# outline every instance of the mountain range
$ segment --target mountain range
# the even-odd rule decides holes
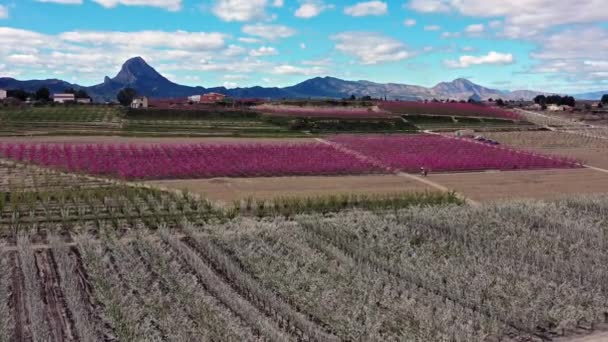
[[[525,99],[529,100],[540,94],[548,94],[543,92],[528,90],[508,91],[488,88],[476,84],[466,79],[460,78],[450,82],[442,82],[431,88],[413,85],[390,83],[377,83],[369,81],[351,81],[330,77],[316,77],[295,85],[281,88],[275,87],[268,88],[257,86],[253,87],[228,89],[224,87],[207,88],[186,86],[174,83],[163,76],[140,57],[135,57],[126,61],[117,75],[113,78],[106,76],[103,83],[87,87],[57,79],[20,81],[12,78],[0,78],[0,89],[22,89],[26,91],[33,92],[42,87],[46,87],[53,93],[63,92],[66,88],[83,89],[97,102],[115,101],[116,95],[122,88],[129,87],[136,89],[138,94],[147,96],[151,98],[175,98],[210,92],[222,93],[234,98],[268,98],[272,99],[287,98],[344,98],[352,95],[404,100],[420,100],[438,98],[447,98],[461,100],[465,100],[473,97],[479,99],[499,98],[513,100]],[[595,95],[585,94],[587,98]]]

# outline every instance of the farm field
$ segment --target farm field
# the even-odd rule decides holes
[[[80,172],[130,180],[184,179],[230,177],[312,176],[335,175],[349,175],[404,172],[419,172],[422,167],[437,172],[495,170],[517,170],[582,167],[576,161],[564,158],[550,157],[475,142],[471,140],[451,138],[443,136],[426,134],[422,135],[336,135],[313,143],[291,144],[212,144],[121,145],[115,144],[0,143],[0,155],[17,161],[28,162],[69,172]]]
[[[392,341],[439,342],[526,341],[531,342],[602,341],[608,317],[608,260],[604,219],[608,204],[608,174],[580,166],[574,158],[602,168],[608,145],[602,140],[551,132],[482,133],[502,143],[500,147],[436,135],[414,134],[334,134],[319,138],[147,138],[104,136],[9,137],[0,139],[0,154],[35,166],[0,159],[0,313],[0,341],[187,341],[191,340],[244,341]],[[401,171],[419,174],[421,165],[432,170],[427,178],[394,174]],[[192,125],[191,119],[166,121],[161,124]],[[140,185],[121,181],[151,179]],[[468,206],[455,193],[474,201]],[[456,192],[439,193],[436,185]]]
[[[608,140],[589,137],[573,133],[542,131],[544,132],[505,132],[485,133],[483,135],[512,147],[516,148],[545,154],[570,157],[581,161],[586,164],[601,168],[608,169]]]
[[[441,103],[430,102],[426,103],[403,101],[385,101],[379,103],[380,109],[392,113],[403,115],[441,115],[452,116],[469,117],[494,118],[516,120],[522,120],[524,116],[511,111],[499,108],[476,104],[462,103]]]
[[[117,144],[140,145],[166,145],[189,144],[227,144],[231,145],[238,144],[243,144],[247,145],[254,144],[275,144],[282,143],[287,144],[292,143],[296,144],[311,143],[315,142],[315,138],[257,138],[235,137],[136,137],[114,136],[98,135],[100,136],[89,135],[85,136],[44,136],[22,137],[1,137],[0,142],[4,143],[25,144],[41,144],[45,143],[56,144]]]
[[[405,192],[420,192],[434,190],[428,185],[409,179],[393,175],[365,175],[361,176],[348,176],[330,177],[312,176],[290,177],[242,178],[224,178],[181,180],[149,181],[145,183],[154,186],[172,189],[185,190],[202,195],[212,200],[227,202],[249,198],[264,199],[269,200],[285,196],[308,197],[327,195],[350,194],[385,194]]]
[[[388,211],[346,211],[328,215],[310,214],[292,218],[270,217],[263,220],[246,217],[225,221],[177,219],[178,215],[197,210],[188,206],[171,218],[156,214],[145,219],[105,218],[87,222],[86,215],[73,213],[74,220],[65,219],[36,229],[27,221],[0,246],[0,283],[0,336],[8,341],[43,340],[146,340],[179,341],[199,339],[253,341],[378,341],[397,340],[458,342],[504,340],[548,341],[594,328],[605,321],[608,293],[605,286],[608,269],[605,248],[606,227],[601,223],[608,201],[604,196],[549,202],[532,202],[492,205],[476,208],[453,205],[414,207]],[[136,211],[138,207],[125,203],[115,214]],[[130,194],[107,191],[107,201]]]
[[[427,135],[393,136],[380,136],[376,135],[362,136],[350,136],[346,135],[330,137],[329,141],[367,157],[391,169],[409,172],[419,172],[421,167],[437,172],[456,171],[505,170],[517,170],[559,168],[573,168],[580,167],[576,160],[554,157],[550,158],[536,154],[527,153],[499,146],[497,147],[467,139],[452,138],[444,136],[425,134]]]
[[[508,172],[492,172],[429,174],[429,179],[462,194],[468,198],[480,202],[506,201],[514,199],[553,199],[565,196],[608,193],[608,174],[590,169],[579,169],[563,170],[543,170]]]

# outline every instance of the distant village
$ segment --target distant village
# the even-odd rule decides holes
[[[22,90],[10,90],[0,89],[0,101],[7,101],[11,100],[29,104],[44,103],[67,104],[94,104],[92,98],[85,92],[81,90],[76,91],[71,88],[62,93],[55,93],[51,94],[46,88],[42,88],[34,93],[28,93]],[[182,99],[158,100],[159,103],[170,101],[171,103],[188,104],[192,105],[199,104],[216,104],[226,100],[227,96],[220,93],[213,92],[209,93],[193,95]],[[130,97],[128,103],[120,103],[128,106],[133,109],[142,109],[149,108],[151,102],[149,98],[145,96],[136,96],[134,92]]]

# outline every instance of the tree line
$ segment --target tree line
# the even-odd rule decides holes
[[[574,107],[576,104],[574,97],[570,96],[551,95],[547,96],[543,95],[539,95],[534,98],[534,102],[542,106],[546,106],[552,104],[560,106],[569,106]]]
[[[22,89],[17,89],[7,90],[7,97],[11,98],[15,98],[20,100],[25,101],[29,99],[33,99],[37,101],[51,101],[51,94],[50,90],[46,87],[40,87],[37,91],[33,92],[29,92]],[[63,93],[74,94],[75,98],[79,99],[90,98],[89,94],[83,89],[79,89],[69,88],[65,89]]]

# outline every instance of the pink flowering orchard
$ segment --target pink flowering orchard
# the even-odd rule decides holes
[[[339,151],[333,147],[323,144],[310,144],[278,145],[200,145],[196,144],[186,145],[156,145],[152,146],[132,145],[104,145],[50,144],[29,145],[25,144],[5,144],[0,147],[0,153],[11,159],[28,162],[72,172],[82,172],[97,175],[105,175],[128,179],[165,179],[231,177],[254,177],[300,175],[329,175],[369,173],[379,171],[369,163]]]
[[[242,145],[223,144],[217,145],[194,144],[180,145],[30,144],[0,144],[0,155],[7,158],[71,172],[80,172],[95,175],[103,175],[133,180],[233,177],[256,177],[385,173],[394,171],[417,172],[423,167],[435,171],[516,170],[580,167],[574,160],[543,156],[501,147],[495,147],[471,141],[434,135],[417,134],[393,136],[387,135],[355,136],[346,135],[329,138],[333,145],[317,143],[296,144]]]
[[[543,156],[501,147],[497,147],[469,140],[452,138],[437,135],[417,134],[415,135],[383,136],[338,136],[331,138],[331,141],[374,159],[394,170],[410,172],[417,172],[422,167],[435,171],[465,171],[488,170],[520,170],[558,168],[572,168],[581,166],[575,160]]]

